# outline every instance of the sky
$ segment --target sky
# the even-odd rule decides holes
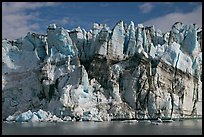
[[[59,25],[66,29],[71,30],[79,26],[87,31],[91,29],[94,23],[107,24],[111,30],[119,20],[123,20],[128,26],[132,20],[136,25],[141,23],[145,26],[149,26],[154,25],[156,29],[159,29],[163,32],[169,31],[171,27],[175,22],[179,21],[186,25],[189,25],[195,23],[200,27],[202,27],[202,2],[2,2],[2,38],[14,39],[24,37],[28,32],[32,32],[42,34],[46,34],[47,28],[49,24],[54,23]]]

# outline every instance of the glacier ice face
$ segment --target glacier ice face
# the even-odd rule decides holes
[[[174,42],[175,43],[173,43],[166,49],[166,53],[163,55],[161,59],[163,60],[170,65],[173,65],[171,66],[175,67],[178,65],[176,64],[179,58],[180,52],[180,45]]]
[[[124,46],[125,32],[124,25],[123,21],[119,21],[113,29],[111,36],[111,41],[110,39],[111,44],[108,47],[109,51],[108,49],[108,56],[113,59],[119,59],[119,60],[123,59],[123,52]]]
[[[188,31],[188,33],[186,35],[184,40],[183,41],[182,45],[182,49],[189,54],[192,54],[197,46],[197,33],[196,29],[197,29],[195,25],[190,25]]]
[[[76,55],[76,51],[74,51],[74,46],[73,48],[72,40],[69,35],[69,34],[64,28],[60,27],[52,27],[52,25],[48,27],[47,37],[48,41],[47,39],[48,47],[48,57],[50,54],[51,58],[53,55],[53,57],[57,54],[61,54],[67,56],[69,55],[74,56]]]
[[[124,51],[126,55],[133,55],[135,54],[136,46],[136,36],[135,32],[136,34],[135,29],[134,22],[131,21],[130,26],[129,24],[125,39],[124,47]]]
[[[94,23],[92,30],[87,31],[79,27],[71,30],[67,30],[54,24],[49,24],[46,35],[42,35],[33,33],[28,33],[25,37],[14,40],[2,39],[2,114],[4,120],[21,122],[26,121],[34,122],[41,121],[64,121],[68,120],[77,121],[105,121],[113,119],[128,118],[136,118],[140,119],[151,118],[178,118],[191,116],[192,117],[202,115],[202,30],[195,25],[185,25],[180,22],[175,23],[172,27],[172,29],[164,34],[159,30],[155,30],[154,26],[145,27],[141,24],[135,25],[132,21],[127,28],[123,21],[119,21],[112,30],[106,25]]]
[[[103,27],[96,37],[96,40],[94,44],[95,44],[95,54],[102,55],[102,56],[106,56],[107,55],[108,43],[109,39],[110,41],[110,35],[109,30],[110,32],[109,28],[104,25]]]

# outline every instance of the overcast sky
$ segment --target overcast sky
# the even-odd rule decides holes
[[[168,31],[174,23],[178,21],[182,22],[187,25],[195,23],[200,27],[202,26],[202,2],[2,2],[2,38],[16,39],[17,38],[24,37],[28,32],[32,32],[44,34],[46,33],[47,26],[52,23],[56,23],[65,28],[70,30],[74,28],[79,26],[89,31],[94,23],[106,24],[112,29],[117,22],[121,20],[128,24],[132,21],[136,24],[141,23],[146,26],[154,25],[156,29],[160,29],[163,33],[164,32]]]

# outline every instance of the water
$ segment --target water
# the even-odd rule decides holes
[[[192,120],[175,121],[171,123],[164,123],[157,125],[152,124],[148,122],[139,122],[129,123],[120,121],[100,122],[74,122],[52,123],[48,122],[34,123],[9,123],[3,122],[2,125],[2,134],[5,135],[26,135],[24,134],[31,135],[202,135],[202,119],[195,119],[193,120]]]

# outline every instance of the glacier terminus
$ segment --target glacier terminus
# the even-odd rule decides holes
[[[136,25],[132,21],[128,26],[121,20],[111,29],[105,24],[100,24],[94,23],[92,29],[89,31],[79,27],[68,30],[56,24],[50,24],[47,28],[46,34],[39,34],[28,32],[26,36],[14,40],[2,39],[2,118],[6,121],[12,121],[23,122],[29,121],[33,122],[42,121],[108,121],[116,119],[158,119],[193,118],[202,117],[202,29],[195,24],[187,25],[177,21],[168,32],[163,33],[159,30],[155,30],[154,26],[144,26],[141,24]]]

